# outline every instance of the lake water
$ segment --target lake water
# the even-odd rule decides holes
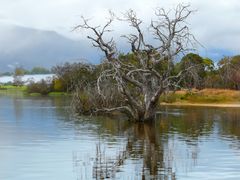
[[[240,180],[240,109],[236,108],[163,107],[159,113],[156,122],[149,124],[134,124],[122,119],[83,117],[75,118],[71,116],[69,105],[69,99],[63,98],[16,97],[1,95],[0,100],[0,180],[61,180],[115,179],[190,179],[235,179]]]

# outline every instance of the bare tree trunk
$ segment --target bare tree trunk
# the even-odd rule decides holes
[[[98,79],[97,84],[99,94],[103,94],[101,90],[101,85],[105,78],[112,78],[113,82],[118,88],[118,90],[126,100],[125,103],[117,107],[100,109],[102,110],[111,111],[120,110],[126,113],[128,116],[136,121],[149,121],[154,119],[157,105],[160,97],[162,93],[171,87],[175,86],[177,87],[180,82],[183,71],[173,76],[173,61],[178,54],[189,50],[187,46],[195,39],[190,32],[185,21],[192,12],[187,4],[186,6],[179,4],[171,15],[163,9],[159,8],[155,10],[156,20],[151,21],[148,31],[153,40],[149,42],[158,41],[157,45],[150,44],[145,41],[144,32],[141,27],[142,20],[137,18],[136,13],[132,10],[127,11],[123,18],[117,18],[118,20],[127,22],[135,31],[135,33],[127,35],[123,35],[128,41],[131,46],[131,49],[128,54],[122,55],[117,50],[116,45],[113,39],[107,41],[103,36],[108,32],[112,32],[108,28],[116,17],[113,13],[110,13],[111,16],[109,20],[103,27],[99,26],[91,26],[87,19],[83,18],[83,24],[74,28],[76,29],[81,28],[89,30],[94,34],[88,37],[92,42],[94,47],[98,48],[105,53],[106,61],[110,66],[110,68],[102,72]]]

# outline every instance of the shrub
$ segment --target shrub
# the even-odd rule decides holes
[[[115,86],[110,87],[110,83],[102,92],[104,96],[99,94],[97,88],[94,86],[89,85],[83,88],[78,88],[74,91],[73,96],[72,106],[75,112],[86,115],[89,114],[99,114],[108,112],[103,110],[105,109],[117,107],[118,107],[124,104],[125,99],[122,96],[117,90]]]
[[[64,91],[64,87],[63,82],[59,79],[54,79],[53,82],[53,90],[57,92],[63,92]]]
[[[29,94],[32,93],[40,93],[42,95],[47,95],[50,91],[51,93],[51,83],[44,81],[46,80],[42,80],[39,82],[32,82],[34,81],[30,82],[30,83],[27,87],[27,91]]]
[[[56,75],[57,79],[55,83],[54,81],[54,88],[58,89],[58,87],[61,91],[68,92],[73,92],[76,88],[80,88],[83,89],[87,84],[91,82],[96,81],[97,78],[95,70],[95,66],[90,64],[78,63],[69,64],[71,63],[65,63],[64,65],[60,65],[53,67],[52,72]]]

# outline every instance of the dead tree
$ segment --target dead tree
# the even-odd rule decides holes
[[[177,55],[184,52],[189,49],[195,39],[189,31],[186,20],[193,11],[189,9],[189,5],[178,5],[174,10],[166,12],[163,8],[157,8],[155,11],[155,20],[151,20],[149,27],[147,29],[147,35],[143,33],[142,20],[137,17],[136,13],[132,10],[127,11],[122,18],[117,17],[112,13],[110,13],[111,16],[108,22],[103,26],[94,26],[90,25],[89,20],[82,17],[83,24],[76,26],[75,29],[85,29],[94,34],[86,37],[92,41],[94,47],[96,47],[103,51],[105,55],[107,63],[112,67],[102,72],[97,81],[98,90],[99,94],[102,94],[102,80],[106,78],[112,78],[118,87],[118,91],[122,94],[126,101],[121,106],[101,109],[96,109],[96,111],[121,111],[127,114],[132,119],[139,121],[146,121],[154,119],[156,109],[160,96],[171,87],[176,87],[180,82],[182,76],[187,69],[182,71],[177,74],[173,74],[174,62]],[[111,31],[110,26],[114,20],[117,20],[126,23],[135,30],[135,33],[121,36],[126,38],[131,48],[128,54],[122,55],[118,52],[114,39],[106,40],[105,35]],[[149,44],[146,38],[151,39]]]

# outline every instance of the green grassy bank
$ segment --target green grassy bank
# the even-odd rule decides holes
[[[22,95],[29,96],[44,96],[40,93],[28,93],[27,90],[27,86],[21,86],[5,85],[0,85],[0,95],[20,95],[24,96]],[[46,95],[48,96],[68,96],[71,94],[64,92],[51,92]]]

